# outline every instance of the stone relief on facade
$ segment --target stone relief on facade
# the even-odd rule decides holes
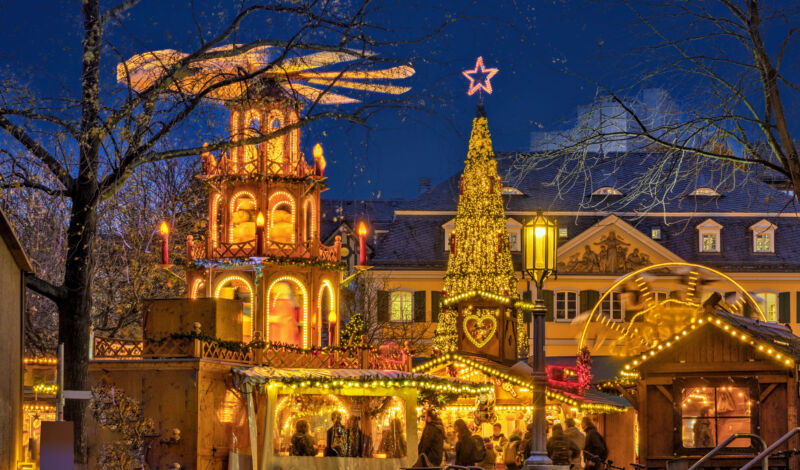
[[[573,253],[567,261],[558,262],[558,273],[626,273],[647,266],[651,264],[650,256],[636,248],[629,252],[630,243],[625,242],[623,238],[611,230],[597,242],[584,245],[582,253]],[[597,249],[590,245],[597,245]]]

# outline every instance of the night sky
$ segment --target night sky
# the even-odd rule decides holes
[[[417,57],[413,64],[418,74],[406,81],[414,88],[412,92],[438,97],[425,105],[429,112],[386,111],[371,122],[369,130],[343,123],[316,124],[304,131],[303,147],[308,156],[314,143],[320,141],[326,149],[330,190],[324,195],[329,198],[408,198],[416,195],[419,177],[429,177],[434,185],[460,169],[466,156],[467,140],[477,98],[466,96],[467,81],[460,72],[472,67],[478,54],[483,56],[487,66],[501,69],[493,80],[494,94],[485,98],[495,151],[527,150],[531,130],[563,128],[574,115],[576,106],[590,102],[597,88],[580,76],[601,79],[610,86],[625,85],[627,60],[621,55],[635,39],[629,12],[620,7],[569,1],[480,1],[465,12],[466,17],[431,40],[381,52],[397,57]],[[77,1],[6,1],[0,4],[0,38],[4,44],[0,58],[9,71],[24,71],[30,78],[31,88],[50,97],[64,90],[74,92],[78,87],[81,22]],[[127,55],[162,48],[187,49],[193,43],[194,24],[188,3],[145,0],[133,10],[122,29],[113,29],[108,38],[117,45],[124,45]],[[457,0],[436,4],[401,2],[402,7],[392,10],[390,25],[417,37],[439,21],[445,11],[464,12],[468,2]],[[212,22],[216,15],[223,15],[217,2],[196,10],[199,23]],[[261,23],[247,29],[252,38],[270,36],[272,29]],[[103,72],[107,81],[113,79],[114,63],[107,59]],[[280,37],[282,28],[274,27],[274,34]]]

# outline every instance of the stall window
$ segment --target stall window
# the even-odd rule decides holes
[[[684,451],[713,448],[735,433],[751,433],[756,419],[752,406],[756,389],[755,382],[747,380],[727,380],[723,382],[693,382],[692,381],[676,381],[676,399],[680,401],[677,408],[680,421],[678,439],[681,447]],[[750,444],[748,439],[738,439],[731,442],[730,447],[747,448]]]
[[[559,291],[555,293],[555,319],[558,321],[565,321],[572,320],[577,317],[578,303],[578,292],[572,291]]]
[[[390,321],[397,322],[411,322],[413,319],[413,297],[411,292],[398,291],[390,293]]]

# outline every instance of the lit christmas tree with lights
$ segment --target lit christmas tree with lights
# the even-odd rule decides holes
[[[518,297],[516,277],[512,261],[503,205],[501,180],[498,174],[485,109],[480,104],[473,122],[468,153],[460,183],[460,193],[455,220],[455,229],[450,238],[450,252],[444,283],[446,295],[435,338],[435,344],[441,352],[454,351],[458,346],[458,309],[448,307],[448,300],[481,296],[485,298],[493,296],[511,305]],[[497,319],[480,323],[486,317],[477,316],[477,309],[475,314],[467,313],[479,319],[473,331],[483,329],[483,338],[471,335],[476,346],[481,347],[481,343],[486,344],[497,328]],[[524,324],[520,315],[517,321],[517,337],[521,346],[525,344],[525,331]]]

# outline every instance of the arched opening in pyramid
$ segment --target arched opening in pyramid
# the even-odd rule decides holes
[[[251,341],[253,330],[253,311],[252,307],[253,295],[253,288],[249,281],[240,276],[233,275],[222,279],[218,284],[214,294],[216,298],[241,301],[243,306],[241,315],[242,333],[242,339],[245,343]]]

